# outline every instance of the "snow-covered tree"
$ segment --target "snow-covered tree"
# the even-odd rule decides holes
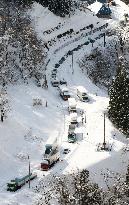
[[[34,78],[38,79],[41,78],[44,73],[45,68],[44,64],[46,57],[46,52],[44,51],[40,40],[38,40],[33,28],[32,28],[30,20],[26,13],[24,8],[22,5],[18,6],[19,5],[17,1],[1,1],[3,2],[2,7],[2,35],[0,39],[2,45],[0,62],[0,84],[7,83],[14,83],[18,80],[22,78],[24,82],[27,82],[29,78]]]
[[[40,0],[39,2],[45,6],[47,6],[49,9],[51,11],[57,15],[62,16],[60,17],[64,17],[66,15],[70,14],[70,13],[73,8],[73,0]]]
[[[118,67],[116,76],[112,83],[112,84],[109,91],[110,100],[109,103],[109,109],[108,114],[109,112],[109,117],[114,124],[119,128],[122,129],[120,130],[126,134],[129,134],[129,96],[129,82],[125,68],[125,63],[123,60],[119,62],[119,66]]]
[[[106,48],[105,46],[104,48],[102,44],[101,47],[98,47],[94,49],[93,50],[89,56],[87,55],[86,55],[78,62],[80,67],[84,73],[86,73],[89,77],[95,84],[99,84],[104,86],[107,87],[111,84],[112,78],[116,73],[116,69],[118,64],[118,56],[117,54],[116,43],[118,48],[119,46],[118,42],[117,44],[117,37],[115,40],[115,38],[113,39],[108,41],[108,44],[106,44]]]
[[[83,171],[78,171],[72,174],[70,174],[62,176],[49,176],[49,179],[40,181],[39,185],[37,186],[35,190],[40,194],[40,198],[35,202],[35,205],[50,205],[54,204],[61,205],[87,205],[85,204],[92,205],[100,205],[102,201],[101,200],[101,189],[99,189],[97,185],[93,183],[88,179],[90,173],[86,170],[81,170]]]
[[[6,89],[2,88],[0,91],[0,115],[1,121],[2,123],[7,116],[7,114],[10,110],[9,104],[8,97]]]

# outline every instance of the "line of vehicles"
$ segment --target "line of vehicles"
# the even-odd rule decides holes
[[[51,72],[51,77],[53,81],[51,82],[53,87],[58,87],[60,97],[65,101],[68,101],[68,109],[70,120],[68,127],[68,132],[67,139],[69,143],[75,143],[77,140],[77,135],[75,132],[76,127],[78,126],[78,122],[77,117],[78,117],[77,112],[77,103],[75,99],[76,98],[71,97],[70,93],[67,87],[67,83],[64,79],[59,81],[58,82],[56,77],[57,71],[57,69],[53,69],[52,74]],[[58,137],[53,136],[49,138],[45,146],[45,151],[43,157],[43,159],[40,165],[40,170],[45,171],[49,170],[55,163],[59,161],[60,157],[60,153]],[[7,191],[16,191],[31,180],[35,179],[37,176],[37,174],[33,173],[31,173],[21,178],[16,178],[7,183]],[[86,91],[84,87],[80,86],[77,89],[77,95],[79,99],[83,102],[88,102],[89,100],[89,98]],[[66,154],[70,152],[70,151],[67,147],[65,150],[64,148],[63,154]]]
[[[76,127],[78,126],[78,122],[77,117],[78,119],[77,110],[77,103],[75,99],[76,98],[72,98],[67,87],[63,85],[64,86],[60,85],[59,87],[59,80],[58,82],[56,85],[56,86],[52,84],[53,87],[58,87],[59,94],[64,101],[68,100],[68,109],[70,120],[68,127],[68,134],[67,139],[69,143],[75,143],[77,140],[77,135],[75,132]],[[42,162],[41,163],[41,169],[42,171],[46,171],[50,169],[52,165],[54,165],[58,160],[59,162],[60,154],[58,138],[53,136],[48,140],[48,141],[46,145],[45,146],[45,151]],[[89,98],[86,91],[84,87],[80,86],[77,89],[77,95],[79,99],[83,102],[88,102],[89,100]],[[70,151],[68,148],[64,150],[64,154],[70,153],[68,152]],[[57,81],[56,76],[57,72],[55,71],[54,71],[55,69],[52,72],[52,76],[54,72],[55,78]],[[53,77],[52,78],[53,80]]]

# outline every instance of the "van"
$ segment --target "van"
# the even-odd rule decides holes
[[[86,90],[83,86],[79,86],[77,89],[77,95],[79,99],[83,102],[89,101],[89,100]]]

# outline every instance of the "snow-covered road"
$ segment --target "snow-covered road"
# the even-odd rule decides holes
[[[86,52],[90,53],[92,47],[90,43],[89,45],[74,53],[73,73],[71,65],[71,57],[70,55],[58,69],[58,77],[66,80],[68,84],[68,88],[72,95],[76,98],[78,111],[78,120],[80,120],[80,114],[79,110],[83,109],[86,116],[86,123],[83,124],[79,123],[79,127],[75,129],[78,134],[83,134],[83,139],[79,138],[78,142],[74,144],[67,143],[68,124],[69,122],[68,104],[60,98],[58,90],[50,86],[50,74],[55,65],[68,50],[73,49],[72,45],[70,45],[53,55],[53,50],[51,50],[49,54],[50,60],[47,67],[47,78],[49,82],[49,86],[48,90],[37,87],[30,82],[28,85],[22,85],[13,86],[8,89],[11,106],[11,111],[6,121],[0,124],[0,160],[1,164],[0,173],[1,178],[0,183],[0,205],[30,205],[37,194],[33,192],[33,188],[40,180],[50,173],[67,173],[77,169],[87,168],[90,172],[90,178],[104,188],[106,188],[103,174],[108,169],[115,172],[125,173],[128,162],[129,153],[122,150],[129,143],[124,136],[114,128],[106,116],[106,141],[113,145],[111,152],[97,152],[96,147],[98,143],[103,142],[103,134],[104,130],[103,121],[103,114],[107,108],[109,100],[106,91],[103,90],[94,85],[82,72],[78,65],[77,60],[81,58]],[[45,143],[49,137],[54,135],[57,135],[60,139],[60,144],[61,160],[51,169],[47,172],[42,172],[39,168],[44,150]],[[6,191],[6,183],[13,178],[25,175],[28,173],[28,155],[30,156],[31,164],[31,169],[37,172],[38,178],[32,182],[30,191],[27,184],[21,189],[14,193],[10,193]],[[33,22],[36,30],[41,40],[43,31],[52,27],[60,23],[58,18],[52,18],[51,14],[46,9],[43,13],[41,6],[38,10],[38,5],[36,5],[37,9],[34,14],[36,21]],[[80,85],[86,88],[90,101],[86,103],[81,103],[77,97],[77,86],[81,86]],[[77,13],[77,17],[67,24],[66,28],[62,27],[62,31],[69,28],[74,21],[74,28],[81,28],[87,21],[79,22],[83,15],[81,11],[80,13]],[[33,98],[41,98],[43,105],[38,107],[33,107]],[[70,148],[71,152],[64,156],[61,151],[65,148]],[[42,23],[42,18],[46,21],[51,20],[49,26]],[[98,42],[93,45],[98,47]],[[89,18],[86,23],[89,24]],[[43,17],[47,14],[46,19]],[[94,21],[97,22],[96,16]],[[46,108],[46,100],[48,104]],[[112,180],[108,183],[113,183]]]

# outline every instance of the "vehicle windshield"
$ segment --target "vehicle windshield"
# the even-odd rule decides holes
[[[64,91],[64,95],[69,95],[69,92],[68,91]]]
[[[45,154],[49,154],[52,150],[51,148],[47,148],[45,151]]]
[[[9,187],[14,187],[15,185],[15,183],[13,182],[11,182],[6,185]]]
[[[69,137],[69,138],[74,139],[76,138],[74,134],[70,134]]]
[[[83,92],[82,96],[86,96],[88,94],[84,93]]]
[[[83,99],[86,100],[88,99],[87,96],[83,96]]]

